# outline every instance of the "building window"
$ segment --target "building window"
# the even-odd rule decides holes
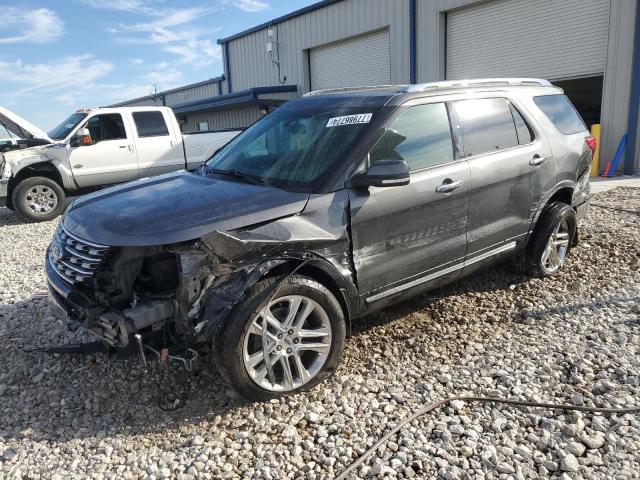
[[[208,122],[204,121],[198,123],[198,130],[201,131],[208,131],[209,129]]]

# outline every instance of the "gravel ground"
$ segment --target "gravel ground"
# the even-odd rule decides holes
[[[157,374],[144,374],[138,361],[97,356],[61,356],[27,353],[30,348],[81,340],[48,312],[42,256],[57,222],[24,225],[7,209],[0,210],[0,478],[332,478],[387,430],[423,405],[454,394],[498,395],[511,398],[604,406],[640,405],[640,305],[640,189],[618,189],[593,196],[594,206],[580,232],[582,241],[558,276],[543,281],[513,274],[507,266],[496,268],[363,319],[348,339],[343,364],[335,377],[310,392],[263,404],[248,404],[227,391],[215,373],[206,369],[189,383],[190,399],[185,409],[166,413],[156,406]],[[597,415],[491,405],[457,403],[415,421],[375,453],[359,472],[358,477],[401,478],[640,478],[640,417],[629,415],[606,417]]]

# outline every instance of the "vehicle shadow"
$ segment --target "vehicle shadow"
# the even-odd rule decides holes
[[[32,223],[25,220],[19,215],[14,211],[6,207],[0,207],[0,228],[7,226],[16,225],[26,225]],[[65,200],[65,209],[74,201],[77,197],[66,197]],[[57,222],[57,219],[52,220]]]
[[[13,225],[19,225],[27,223],[24,220],[20,218],[18,214],[6,207],[0,207],[0,228],[3,227]]]

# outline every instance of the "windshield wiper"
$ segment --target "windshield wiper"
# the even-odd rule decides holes
[[[207,168],[205,171],[206,176],[207,174],[214,173],[231,176],[233,177],[242,179],[246,181],[255,185],[261,185],[265,183],[262,178],[243,173],[235,169],[225,169]]]

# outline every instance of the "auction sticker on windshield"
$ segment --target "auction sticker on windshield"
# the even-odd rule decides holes
[[[337,126],[357,124],[369,123],[372,117],[372,113],[365,113],[363,114],[358,114],[335,117],[330,118],[326,124],[326,128]]]

